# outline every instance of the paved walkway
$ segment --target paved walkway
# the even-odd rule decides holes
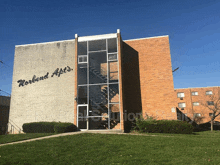
[[[72,135],[87,133],[93,133],[108,134],[112,134],[127,135],[145,136],[157,136],[159,135],[154,135],[142,134],[126,133],[117,132],[111,131],[100,131],[94,130],[96,131],[80,131],[76,132],[64,133],[53,135],[47,136],[36,138],[25,140],[14,142],[7,143],[3,144],[0,144],[0,148],[2,146],[16,144],[28,142],[39,140],[52,138],[57,137]],[[174,137],[172,136],[162,136],[165,137]]]

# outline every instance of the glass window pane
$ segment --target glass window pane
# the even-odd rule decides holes
[[[108,129],[108,118],[102,117],[91,117],[93,118],[89,118],[89,128],[90,130],[97,129]]]
[[[214,105],[214,102],[212,101],[207,101],[207,104],[210,105]]]
[[[78,89],[78,104],[87,104],[87,86],[79,86]]]
[[[110,108],[111,112],[120,112],[119,108],[119,104],[110,104]]]
[[[83,55],[79,56],[78,57],[78,62],[81,63],[87,63],[87,56]]]
[[[193,106],[199,106],[199,102],[193,102]]]
[[[106,83],[107,81],[107,57],[106,52],[97,52],[93,53],[90,53],[89,56],[89,84]]]
[[[198,94],[198,92],[192,92],[192,95],[197,96]]]
[[[206,95],[212,95],[212,91],[206,91]]]
[[[186,107],[186,104],[184,103],[178,103],[178,107],[182,108]]]
[[[78,81],[78,85],[87,84],[87,63],[85,64],[78,64],[78,78],[77,76]]]
[[[201,114],[199,113],[194,113],[194,117],[201,117]]]
[[[108,90],[107,85],[92,85],[90,86],[89,87],[89,115],[92,116],[103,116],[103,115],[108,113]]]
[[[95,51],[106,50],[106,39],[102,40],[89,41],[89,51]]]
[[[115,38],[111,39],[108,39],[108,51],[109,53],[113,52],[117,52],[117,39]]]
[[[78,115],[79,119],[81,117],[86,117],[87,115],[87,106],[79,106],[78,109]]]
[[[119,100],[119,93],[118,84],[109,84],[109,102],[117,102],[118,104]]]
[[[87,55],[87,42],[78,42],[78,55]]]
[[[186,96],[183,94],[185,93],[177,93],[177,96],[178,98]]]
[[[120,115],[119,104],[110,104],[110,113],[111,111],[110,120],[110,129],[120,129]]]
[[[118,62],[117,61],[115,62],[109,62],[109,83],[116,82],[118,82]]]
[[[115,54],[108,54],[108,61],[116,61],[117,59],[117,53],[113,53]]]
[[[87,119],[85,118],[78,118],[78,128],[81,129],[87,129]]]

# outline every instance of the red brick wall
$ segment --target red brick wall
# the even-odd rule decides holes
[[[201,121],[198,123],[204,123],[210,121],[209,113],[214,113],[211,111],[205,106],[203,105],[208,101],[212,101],[212,98],[211,100],[210,96],[219,97],[220,91],[220,87],[204,87],[202,88],[191,88],[179,89],[175,89],[175,93],[176,107],[178,107],[178,103],[186,103],[186,106],[183,111],[179,108],[182,113],[187,115],[189,118],[193,119],[193,114],[196,113],[200,113],[202,117]],[[185,96],[184,98],[183,96],[183,100],[179,100],[181,99],[176,97],[178,92],[184,92]],[[206,91],[212,91],[213,93],[213,95],[206,95]],[[199,106],[193,106],[193,102],[199,102]],[[194,92],[198,92],[198,96],[193,96],[191,93]],[[216,118],[216,121],[220,121],[220,116]]]
[[[175,112],[171,112],[171,107],[175,107],[174,96],[174,89],[172,72],[170,51],[169,44],[169,40],[168,36],[160,36],[162,37],[147,38],[145,39],[125,41],[128,45],[138,52],[139,63],[140,81],[141,94],[142,110],[143,115],[148,114],[146,115],[152,116],[158,119],[177,119]]]
[[[124,118],[125,132],[129,131],[130,130],[132,126],[132,122],[133,122],[135,118],[140,116],[142,109],[141,99],[140,80],[138,53],[138,52],[125,43],[123,41],[122,48],[123,46],[122,57],[122,67],[121,65],[122,71],[122,81],[123,95],[123,99],[124,115],[123,113]]]
[[[122,39],[120,33],[117,33],[118,47],[118,55],[119,71],[119,91],[120,99],[119,97],[120,105],[120,129],[123,130],[124,130],[124,122],[123,109],[124,111],[123,104],[123,96],[122,81],[122,66],[121,68],[122,64]]]

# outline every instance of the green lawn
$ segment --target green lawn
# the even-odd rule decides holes
[[[26,134],[14,134],[4,135],[0,135],[0,144],[8,143],[13,142],[24,140],[35,138],[40,137],[52,135],[55,133],[28,133]]]
[[[149,136],[127,135],[95,134],[80,134],[37,141],[0,147],[0,164],[32,164],[78,164],[151,164],[175,164],[173,165],[186,164],[219,164],[220,160],[220,132],[203,132],[192,135],[155,134],[159,136]]]

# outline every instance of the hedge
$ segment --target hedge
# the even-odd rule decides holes
[[[31,123],[24,123],[22,127],[23,127],[23,132],[28,133],[57,133],[72,132],[77,130],[77,128],[74,124],[70,123],[53,122],[33,122]]]
[[[54,128],[55,133],[58,133],[71,132],[77,131],[77,128],[74,124],[70,123],[59,123],[55,125]]]
[[[149,120],[137,119],[136,122],[136,130],[138,130],[140,132],[157,133],[168,133],[185,134],[191,134],[193,131],[193,126],[185,121],[171,120]]]

